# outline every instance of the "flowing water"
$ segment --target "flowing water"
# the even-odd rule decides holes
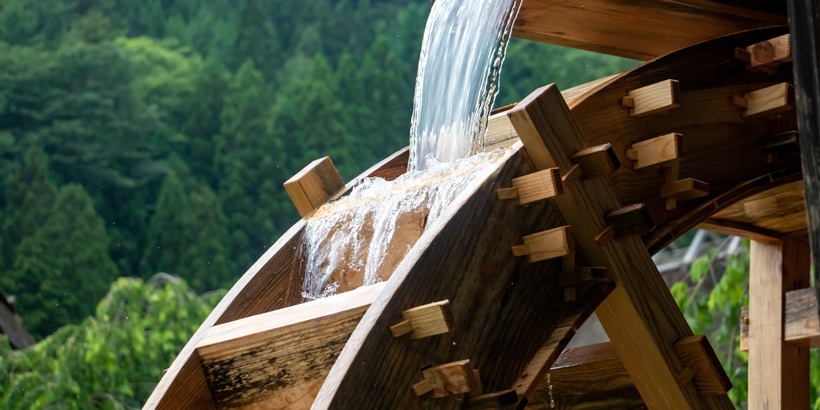
[[[442,162],[465,158],[483,150],[487,123],[498,89],[502,64],[506,53],[506,47],[521,0],[437,0],[432,8],[425,30],[417,75],[410,138],[411,143],[410,170],[423,170],[428,156],[432,155]]]
[[[415,93],[410,142],[410,163],[408,173],[393,181],[368,177],[340,200],[325,205],[308,218],[301,247],[305,276],[302,292],[303,300],[313,300],[387,279],[424,230],[436,221],[457,196],[474,180],[477,171],[502,158],[505,154],[500,150],[483,154],[487,122],[498,90],[498,83],[507,43],[521,0],[436,0],[428,20],[422,46]]]

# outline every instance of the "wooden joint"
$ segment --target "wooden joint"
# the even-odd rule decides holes
[[[471,410],[498,409],[518,403],[518,395],[514,389],[475,396],[471,394],[470,398],[466,400],[463,408]]]
[[[751,118],[761,116],[772,116],[776,114],[792,110],[795,106],[795,100],[794,87],[786,82],[777,84],[745,94],[741,97],[737,96],[732,97],[733,103],[743,108],[742,117],[747,118]]]
[[[336,193],[346,187],[343,181],[329,156],[314,161],[284,183],[284,187],[300,214],[303,218],[312,212],[317,209]]]
[[[498,196],[499,200],[505,200],[518,198],[519,194],[518,188],[514,187],[509,187],[511,188],[502,188],[497,191]]]
[[[705,182],[689,178],[678,180],[662,185],[660,188],[660,196],[663,198],[671,198],[680,201],[685,201],[706,196],[709,194],[709,184]]]
[[[694,374],[691,379],[700,393],[705,396],[712,395],[724,394],[731,389],[732,384],[725,372],[713,349],[704,335],[697,335],[683,338],[676,342],[674,346],[684,366],[690,368]],[[678,379],[679,384],[682,380]]]
[[[785,297],[784,332],[783,341],[811,348],[820,348],[820,318],[818,314],[816,293],[814,288],[805,288],[786,292]],[[749,352],[749,333],[750,327],[749,306],[741,307],[740,346],[741,351]]]
[[[572,155],[570,159],[573,164],[580,166],[584,178],[589,178],[597,176],[609,175],[620,167],[620,162],[611,145],[609,143],[587,148],[579,151]]]
[[[634,108],[635,104],[634,102],[634,98],[629,96],[624,96],[621,101],[622,108],[623,107],[630,108]]]
[[[676,381],[681,388],[683,388],[694,378],[694,373],[691,367],[685,367],[676,377]]]
[[[514,246],[512,250],[514,256],[528,256],[528,262],[532,263],[549,259],[568,256],[572,253],[572,238],[569,232],[569,226],[565,226],[529,235],[523,237],[524,245]]]
[[[671,163],[682,159],[683,152],[682,143],[682,135],[677,133],[671,133],[633,144],[631,150],[635,159],[634,170],[651,167],[670,167]],[[626,157],[630,157],[629,152]]]
[[[655,224],[651,216],[646,208],[645,204],[634,204],[612,211],[604,216],[604,222],[608,225],[614,226],[616,232],[614,238],[619,239],[630,236],[647,234],[654,229]]]
[[[762,71],[768,74],[773,74],[777,71],[777,66],[792,61],[792,57],[790,43],[790,34],[786,34],[781,36],[752,45],[748,46],[741,51],[735,50],[735,56],[742,61],[746,62],[745,69],[751,72],[757,72]]]
[[[607,272],[606,268],[600,267],[586,267],[578,269],[562,272],[559,277],[559,285],[564,287],[596,282],[605,282],[609,280],[606,273]]]
[[[632,99],[632,105],[630,111],[630,116],[638,118],[661,113],[665,113],[672,109],[680,106],[679,87],[679,82],[675,80],[670,79],[633,90],[628,93],[627,97]],[[629,108],[628,101],[622,99],[622,105]]]
[[[616,231],[614,225],[609,225],[596,235],[594,239],[595,243],[599,246],[604,246],[615,237]]]
[[[433,367],[423,370],[424,380],[414,385],[413,389],[416,396],[421,396],[430,392],[431,398],[441,398],[456,394],[461,394],[481,390],[479,383],[471,366],[469,360],[463,360]]]
[[[563,185],[560,173],[558,168],[549,168],[516,178],[512,179],[512,185],[517,190],[518,196],[518,203],[522,205],[528,204],[540,200],[550,198],[563,193]]]
[[[583,173],[579,164],[574,164],[562,177],[562,185],[568,185],[572,184],[577,181],[581,178]]]
[[[399,337],[411,332],[411,339],[418,339],[426,337],[448,333],[452,326],[453,321],[449,301],[445,300],[416,307],[402,312],[403,321],[391,327],[391,331],[394,337]]]

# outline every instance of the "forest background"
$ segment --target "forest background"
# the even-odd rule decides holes
[[[284,181],[314,159],[329,154],[346,181],[407,144],[419,53],[430,4],[425,0],[0,0],[0,293],[16,296],[16,308],[26,327],[41,343],[22,352],[13,352],[0,334],[0,408],[139,408],[173,358],[224,293],[267,248],[300,217],[282,187]],[[510,44],[496,107],[517,101],[539,86],[555,81],[563,89],[631,68],[635,61],[515,39]],[[678,289],[682,308],[692,301],[688,316],[707,309],[704,295]],[[711,324],[725,320],[726,311],[701,319]],[[743,291],[742,275],[731,285]],[[724,357],[737,354],[730,345]]]

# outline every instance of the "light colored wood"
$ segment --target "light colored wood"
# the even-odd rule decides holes
[[[394,337],[399,337],[409,333],[413,331],[413,328],[409,320],[405,320],[395,325],[391,326],[391,331]]]
[[[285,189],[302,217],[306,216],[318,208],[329,199],[332,195],[345,188],[344,182],[329,157],[324,157],[314,161],[284,183]]]
[[[413,385],[413,391],[416,396],[421,396],[428,393],[433,390],[435,386],[434,382],[430,379],[425,379]]]
[[[696,335],[681,339],[675,343],[675,348],[680,356],[685,366],[693,371],[693,381],[699,392],[704,395],[724,394],[732,388],[732,384],[728,377],[723,370],[720,362],[711,346],[704,335]]]
[[[789,343],[796,344],[803,347],[816,348],[820,347],[820,319],[818,318],[816,293],[813,288],[806,288],[786,292],[784,340]],[[749,306],[744,306],[741,311],[741,350],[748,352],[749,348],[749,328],[751,324],[749,317]]]
[[[665,135],[636,143],[632,145],[632,150],[637,153],[637,158],[633,169],[640,169],[655,166],[663,166],[667,165],[672,161],[676,161],[682,158],[682,135],[677,133],[670,133]]]
[[[513,36],[526,39],[641,60],[649,60],[704,41],[730,34],[761,27],[788,24],[785,17],[703,0],[660,0],[649,2],[592,0],[582,3],[548,0],[528,0],[523,3],[514,27]]]
[[[750,295],[749,316],[750,323],[749,338],[749,409],[796,409],[809,407],[809,364],[808,348],[784,341],[785,292],[809,286],[809,245],[787,236],[775,245],[752,242],[751,249],[749,288]]]
[[[787,83],[780,83],[745,94],[743,97],[746,101],[746,108],[741,115],[745,118],[749,118],[759,116],[766,116],[793,110],[794,106],[794,87]]]
[[[418,339],[450,332],[452,323],[449,301],[444,301],[436,302],[406,310],[402,314],[406,321],[409,321],[412,329],[411,339]]]
[[[703,197],[709,195],[709,185],[708,183],[690,178],[677,180],[670,183],[666,183],[660,187],[660,196],[664,198],[672,198],[681,201],[685,201]]]
[[[613,239],[616,234],[616,229],[614,225],[608,225],[604,230],[597,234],[594,239],[595,243],[599,246],[602,246]]]
[[[730,99],[731,103],[745,109],[746,108],[748,107],[746,99],[744,97],[736,95],[733,95]]]
[[[527,256],[530,263],[556,258],[563,257],[569,255],[571,251],[571,237],[569,233],[569,226],[565,226],[528,235],[523,237],[524,245],[513,247],[513,256]]]
[[[621,105],[624,107],[630,108],[634,108],[635,107],[634,98],[629,96],[624,96],[621,101]]]
[[[778,65],[792,61],[790,42],[790,35],[787,34],[746,47],[746,51],[749,56],[747,70],[754,72],[766,69],[777,67]]]
[[[558,168],[552,168],[539,171],[520,177],[512,179],[512,185],[518,190],[518,201],[522,205],[549,198],[559,195],[563,193],[563,186]]]
[[[714,218],[709,218],[697,225],[697,228],[727,235],[736,236],[763,243],[773,243],[778,241],[782,236],[779,232],[767,230],[753,225],[734,221]]]
[[[260,406],[270,409],[285,409],[293,403],[301,402],[305,408],[309,408],[336,358],[366,310],[384,288],[384,284],[380,283],[337,295],[212,327],[197,345],[196,349],[217,406],[236,408]],[[308,361],[304,360],[307,354],[312,358]]]
[[[538,351],[522,373],[515,385],[514,388],[519,396],[530,397],[538,387],[539,382],[543,379],[553,362],[557,359],[561,352],[569,342],[575,332],[572,326],[564,326],[556,329],[547,341]]]
[[[641,240],[634,236],[599,247],[593,238],[606,227],[603,214],[622,207],[608,178],[590,178],[578,184],[564,186],[565,194],[554,198],[553,201],[573,228],[573,235],[590,263],[595,266],[606,266],[608,274],[615,279],[617,285],[596,312],[646,403],[651,408],[690,409],[711,408],[733,409],[732,404],[725,395],[703,397],[691,383],[682,389],[678,386],[676,377],[684,367],[673,345],[675,341],[692,333]],[[588,144],[557,88],[551,85],[536,90],[507,113],[530,154],[529,143],[534,140],[544,159],[535,165],[542,168],[571,166],[570,153],[587,148]]]
[[[751,226],[750,231],[756,231],[767,236],[778,237],[782,234],[807,229],[807,221],[805,207],[805,192],[802,180],[798,180],[756,194],[732,204],[714,215],[714,219],[729,221]]]
[[[655,114],[661,113],[680,106],[680,95],[679,81],[670,79],[629,91],[628,96],[632,98],[634,108],[630,108],[630,117],[639,118]]]
[[[562,176],[562,184],[572,184],[581,179],[583,173],[580,165],[576,164],[571,166],[568,171]]]
[[[610,143],[580,150],[571,156],[572,164],[579,165],[582,170],[582,177],[587,178],[604,175],[608,175],[615,171],[620,167],[620,163]]]
[[[429,390],[431,398],[441,398],[456,394],[468,393],[476,389],[478,385],[476,380],[469,360],[463,360],[432,367],[422,372],[426,383],[432,384],[433,388]],[[414,392],[423,391],[427,389],[425,384],[421,388],[417,390],[414,385]]]
[[[498,195],[498,198],[501,200],[513,199],[518,197],[519,193],[518,188],[514,187],[509,187],[511,188],[502,188],[497,191]]]

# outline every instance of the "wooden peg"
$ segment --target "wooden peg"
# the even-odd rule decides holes
[[[615,227],[615,239],[618,239],[630,236],[641,235],[651,232],[655,225],[649,213],[644,204],[634,204],[612,211],[604,217],[604,222]]]
[[[514,187],[509,187],[511,188],[502,188],[497,191],[498,197],[501,200],[513,199],[518,197],[519,195],[518,188]]]
[[[744,62],[748,62],[751,61],[751,54],[743,48],[735,48],[734,54],[735,58],[739,60]]]
[[[713,349],[704,335],[697,335],[683,338],[675,343],[674,346],[684,365],[685,366],[691,368],[694,374],[692,379],[699,392],[703,395],[713,395],[726,393],[733,386],[725,372]]]
[[[314,161],[284,183],[285,188],[301,216],[304,217],[322,205],[333,195],[345,187],[344,182],[329,157],[325,157]]]
[[[563,193],[563,186],[558,168],[550,168],[512,179],[512,186],[517,189],[519,204],[524,205],[540,200],[550,198]]]
[[[795,106],[794,87],[789,84],[784,82],[745,94],[742,98],[746,104],[742,114],[743,118],[751,118],[759,116],[769,116],[775,114],[792,110]],[[736,102],[737,105],[742,105]]]
[[[680,201],[685,201],[702,197],[708,195],[709,191],[709,184],[705,182],[689,178],[677,180],[670,183],[666,183],[660,187],[660,195],[662,198],[673,199]]]
[[[609,225],[602,231],[597,235],[595,236],[594,240],[598,246],[603,246],[615,237],[616,231],[614,225]]]
[[[629,96],[624,96],[621,101],[621,104],[623,107],[632,108],[635,106],[634,103],[634,98]]]
[[[515,390],[511,389],[504,391],[474,396],[471,391],[471,397],[465,401],[464,409],[473,410],[495,410],[518,403],[518,396]]]
[[[747,103],[746,99],[741,96],[736,95],[732,95],[734,96],[730,97],[730,102],[735,105],[742,108],[747,108]]]
[[[567,185],[572,184],[581,178],[582,172],[580,165],[574,164],[562,177],[562,184]]]
[[[574,286],[587,283],[598,282],[604,282],[608,281],[606,274],[606,268],[598,267],[586,267],[578,269],[562,272],[559,277],[559,285],[564,287],[569,286]]]
[[[626,154],[627,159],[634,161],[636,161],[638,158],[638,152],[633,149],[627,149]]]
[[[676,378],[678,385],[682,388],[691,381],[694,376],[694,373],[691,367],[685,367],[678,375]]]
[[[736,57],[740,57],[741,60],[747,62],[746,67],[747,71],[756,72],[761,71],[772,74],[776,72],[777,66],[792,61],[790,42],[790,35],[786,34],[781,36],[752,45],[746,47],[743,53],[735,52]]]
[[[469,360],[463,360],[429,368],[423,371],[424,380],[413,386],[414,393],[419,396],[430,393],[432,398],[438,398],[445,397],[456,394],[468,393],[479,389],[472,369]]]
[[[516,246],[512,247],[513,255],[517,257],[520,256],[528,256],[528,262],[531,263],[554,258],[568,256],[571,252],[570,241],[569,226],[565,226],[529,235],[523,237],[524,245]]]
[[[611,145],[607,143],[579,151],[572,155],[570,159],[575,164],[580,166],[584,178],[590,178],[596,176],[609,175],[620,167],[620,162]]]
[[[452,322],[452,314],[448,300],[444,300],[413,308],[402,312],[403,321],[391,327],[391,331],[394,337],[398,337],[412,332],[411,339],[418,339],[426,337],[448,333],[450,330]]]
[[[670,166],[671,162],[681,159],[683,154],[682,141],[682,135],[677,133],[671,133],[633,144],[631,150],[634,151],[635,160],[634,169],[640,169],[650,167],[655,167]],[[628,152],[627,157],[631,156]]]
[[[630,110],[630,116],[637,118],[644,117],[649,115],[668,112],[669,110],[680,106],[679,89],[679,82],[675,80],[669,79],[630,91],[627,97],[632,98],[632,108]],[[627,102],[622,99],[622,105],[629,107],[628,105],[623,105]]]

